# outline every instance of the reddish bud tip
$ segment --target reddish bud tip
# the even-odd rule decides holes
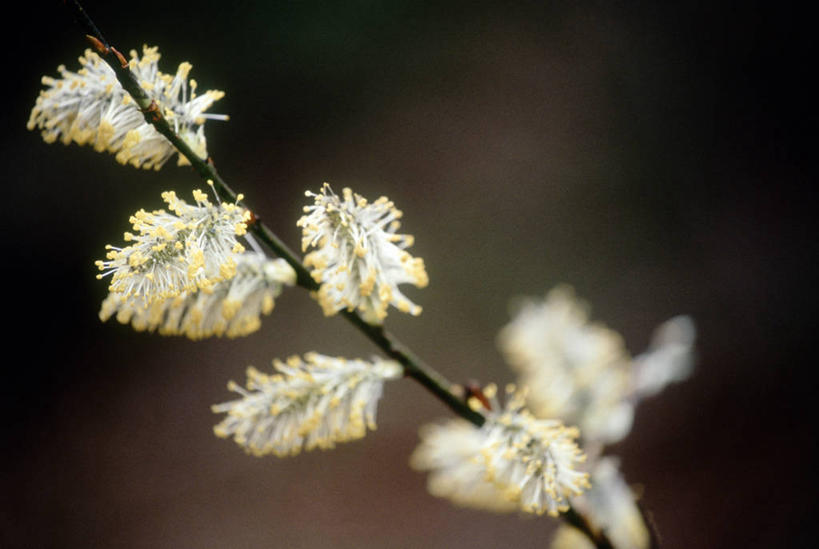
[[[489,400],[483,392],[482,388],[474,381],[470,381],[464,385],[466,399],[473,398],[477,399],[487,410],[491,411],[492,407]]]
[[[98,39],[95,37],[90,35],[86,35],[86,39],[97,52],[102,55],[106,55],[109,53],[109,49]]]
[[[128,62],[124,56],[117,50],[113,46],[109,48],[115,55],[120,63],[122,69],[128,67]]]

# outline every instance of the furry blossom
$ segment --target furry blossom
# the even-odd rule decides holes
[[[428,471],[427,488],[432,495],[447,499],[460,506],[498,512],[511,512],[518,508],[516,502],[506,498],[502,490],[488,480],[483,460],[479,457],[486,441],[482,431],[466,420],[457,417],[443,423],[434,423],[423,426],[420,431],[421,443],[411,455],[410,464],[414,469]]]
[[[591,474],[592,489],[573,500],[573,506],[590,520],[592,526],[597,530],[605,532],[615,549],[646,549],[651,544],[648,530],[637,505],[635,496],[620,474],[616,458],[607,457],[597,461]],[[572,527],[561,525],[552,542],[552,549],[582,549],[595,547],[588,538]]]
[[[326,449],[334,447],[336,443],[349,441],[363,437],[367,429],[374,430],[377,403],[381,396],[385,380],[399,378],[403,370],[397,363],[376,359],[371,363],[360,360],[348,360],[308,352],[303,360],[295,355],[285,362],[273,361],[278,374],[265,375],[251,366],[248,370],[247,390],[230,381],[228,388],[240,394],[241,399],[213,406],[213,412],[229,414],[215,428],[216,435],[223,438],[231,437],[249,452],[259,456],[271,453],[280,457],[298,454],[303,448],[308,451],[315,448]]]
[[[413,236],[394,233],[400,226],[399,219],[402,215],[385,196],[372,203],[345,187],[340,199],[326,183],[319,194],[307,192],[314,200],[314,205],[304,207],[305,214],[297,223],[303,228],[302,249],[318,248],[305,257],[305,265],[312,270],[312,276],[321,286],[317,297],[326,315],[331,315],[343,309],[358,310],[368,323],[381,323],[386,318],[388,305],[392,305],[401,311],[416,315],[420,314],[421,307],[413,303],[399,291],[398,284],[410,283],[418,287],[426,287],[428,279],[422,259],[413,257],[404,249],[412,245]]]
[[[96,151],[114,153],[119,162],[137,167],[159,169],[176,151],[171,143],[146,122],[140,108],[122,87],[110,66],[89,48],[79,59],[82,68],[75,73],[67,70],[63,64],[57,68],[62,78],[43,77],[42,82],[48,89],[41,91],[27,124],[29,129],[40,128],[44,141],[51,143],[59,139],[65,144],[93,145]],[[159,53],[157,47],[144,47],[141,59],[135,50],[130,52],[130,68],[145,91],[157,104],[178,135],[202,158],[208,157],[203,125],[208,118],[226,120],[227,116],[204,113],[212,104],[223,97],[223,91],[209,90],[197,97],[195,80],[187,80],[192,64],[185,62],[180,64],[175,75],[164,74],[158,70]],[[179,165],[187,164],[187,160],[180,154]]]
[[[173,191],[161,194],[172,213],[161,210],[149,212],[141,209],[130,218],[135,233],[125,232],[124,238],[130,245],[120,248],[109,245],[106,260],[97,260],[96,265],[103,272],[98,278],[113,275],[108,290],[125,298],[137,298],[144,305],[199,290],[210,292],[216,283],[233,278],[236,273],[236,255],[245,250],[236,238],[245,234],[249,212],[235,204],[211,204],[203,192],[196,190],[193,194],[197,205],[190,205],[178,198]]]
[[[269,314],[273,310],[274,300],[281,292],[284,285],[294,285],[296,277],[295,271],[282,259],[269,259],[262,254],[251,251],[235,255],[236,275],[232,278],[215,283],[210,291],[186,291],[175,297],[155,300],[147,306],[139,297],[128,297],[112,292],[103,302],[100,313],[101,320],[105,321],[114,315],[121,324],[130,324],[138,331],[157,331],[164,335],[184,335],[194,340],[212,336],[240,337],[258,330],[261,324],[260,316]]]
[[[494,385],[484,391],[487,397],[493,399],[493,411],[489,412],[485,424],[479,428],[455,421],[432,427],[427,426],[421,431],[422,442],[411,458],[411,464],[417,469],[430,471],[430,491],[435,495],[446,497],[461,505],[501,511],[509,510],[509,506],[493,499],[512,501],[521,511],[538,514],[548,513],[553,516],[569,508],[568,497],[581,494],[588,485],[588,474],[576,470],[585,458],[575,442],[578,430],[565,427],[560,421],[537,419],[524,409],[525,391],[515,391],[512,386],[507,389],[510,394],[505,407],[500,409],[494,394]]]
[[[561,285],[549,292],[545,300],[528,300],[524,302],[510,324],[501,331],[499,338],[500,347],[510,365],[518,371],[520,383],[529,387],[529,405],[536,417],[555,417],[579,426],[585,441],[606,444],[619,441],[627,435],[632,426],[635,404],[640,398],[657,392],[670,381],[683,379],[691,371],[694,324],[684,316],[670,322],[667,329],[661,330],[650,351],[634,360],[627,351],[620,335],[606,327],[589,321],[588,306],[576,299],[571,288]]]
[[[546,300],[528,300],[523,303],[512,322],[502,330],[499,340],[501,348],[511,366],[520,372],[522,384],[530,387],[529,405],[534,413],[541,417],[557,417],[572,418],[580,414],[589,405],[575,394],[594,385],[596,376],[607,371],[617,371],[628,365],[628,356],[621,337],[615,332],[601,325],[589,323],[587,306],[575,299],[572,289],[562,285],[548,293]],[[616,382],[624,389],[627,378]],[[588,435],[581,423],[584,436]]]
[[[686,379],[691,374],[694,363],[694,344],[696,336],[696,330],[693,322],[689,316],[677,316],[663,323],[655,329],[649,349],[635,358],[634,363],[635,370],[634,389],[638,397],[642,398],[656,395],[665,388],[668,384]]]

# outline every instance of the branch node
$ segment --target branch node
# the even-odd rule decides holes
[[[152,99],[148,107],[141,110],[146,116],[150,115],[151,120],[154,122],[158,122],[160,119],[160,113],[158,105],[156,101]]]

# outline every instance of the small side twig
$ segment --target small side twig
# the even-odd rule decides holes
[[[644,505],[638,500],[636,504],[642,516],[649,534],[649,549],[661,549],[661,544],[660,537],[656,522],[652,513],[646,509]]]

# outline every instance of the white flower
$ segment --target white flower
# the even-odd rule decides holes
[[[499,338],[500,347],[510,365],[519,372],[521,384],[529,387],[528,404],[536,417],[556,417],[579,427],[585,440],[598,440],[615,441],[625,436],[631,426],[632,409],[630,403],[624,404],[623,400],[630,390],[630,359],[620,335],[604,326],[589,323],[587,306],[576,299],[571,288],[561,285],[549,292],[545,300],[528,300],[524,302],[512,322],[501,331]]]
[[[241,399],[213,406],[213,412],[229,414],[214,429],[217,436],[224,438],[231,437],[249,452],[259,456],[271,453],[278,456],[296,455],[302,450],[333,448],[336,443],[362,438],[368,428],[374,431],[377,403],[381,396],[385,380],[402,376],[402,369],[398,363],[376,359],[371,363],[360,360],[348,360],[308,352],[303,360],[295,355],[285,362],[273,361],[278,374],[266,375],[251,367],[247,370],[248,380],[246,390],[231,381],[227,388],[240,394]]]
[[[411,464],[417,469],[431,471],[430,491],[435,495],[449,498],[458,504],[501,511],[509,510],[502,500],[514,502],[518,509],[531,513],[556,515],[569,509],[568,498],[581,493],[588,485],[588,474],[576,470],[585,458],[575,442],[578,430],[565,427],[560,421],[537,419],[523,407],[526,392],[507,388],[510,395],[504,409],[498,409],[494,386],[490,386],[484,392],[493,402],[493,411],[488,413],[484,425],[479,428],[457,421],[433,427],[426,427],[421,431],[422,442],[411,458]],[[500,500],[493,503],[492,498]]]
[[[128,93],[122,87],[109,65],[90,49],[79,60],[82,68],[75,73],[67,70],[63,64],[57,68],[62,78],[43,77],[42,83],[49,88],[40,92],[28,123],[28,129],[40,128],[44,140],[50,144],[58,139],[67,145],[73,142],[81,145],[90,144],[98,151],[114,153],[119,162],[137,167],[159,169],[176,151],[173,145],[147,122],[139,108]],[[141,60],[136,51],[131,51],[130,68],[145,91],[153,99],[177,134],[202,158],[208,157],[203,125],[207,118],[226,120],[224,115],[205,114],[206,110],[225,94],[221,91],[209,90],[197,97],[195,80],[188,80],[188,74],[192,66],[186,62],[181,63],[173,76],[160,72],[157,65],[160,55],[155,47],[144,46]],[[187,164],[187,160],[180,154],[179,165]]]
[[[486,440],[482,431],[466,420],[456,417],[440,424],[429,424],[422,427],[420,431],[421,442],[410,458],[410,464],[415,470],[428,471],[427,489],[433,496],[445,498],[460,506],[498,512],[511,512],[518,508],[517,503],[507,498],[500,489],[486,478],[486,470],[480,454]]]
[[[598,531],[603,531],[616,549],[646,549],[650,543],[650,535],[637,505],[635,495],[626,483],[619,471],[617,459],[608,457],[598,460],[591,474],[591,490],[573,500],[573,506],[584,516],[588,518],[593,528]],[[564,525],[560,527],[552,543],[552,549],[582,549],[595,547],[586,536],[579,533],[576,529]]]
[[[270,314],[274,306],[274,299],[281,293],[283,285],[294,285],[296,277],[295,271],[282,259],[269,259],[261,253],[246,252],[235,256],[236,266],[236,275],[228,280],[215,283],[210,291],[186,291],[175,297],[155,300],[147,305],[138,297],[126,297],[112,292],[103,302],[100,313],[101,320],[105,321],[114,315],[121,324],[131,324],[135,330],[157,331],[164,335],[184,335],[192,339],[200,339],[211,336],[240,337],[258,330],[261,324],[260,316]]]
[[[372,203],[347,188],[343,189],[343,199],[338,197],[325,182],[320,194],[307,192],[314,200],[314,205],[304,207],[305,214],[297,223],[303,229],[302,248],[305,252],[309,246],[318,248],[305,257],[305,266],[312,269],[312,277],[321,284],[317,297],[326,315],[331,315],[343,309],[358,310],[368,323],[381,323],[386,316],[388,306],[392,305],[401,311],[416,315],[420,314],[422,308],[413,303],[399,291],[398,284],[411,283],[418,287],[426,287],[428,280],[422,259],[413,257],[404,249],[412,245],[413,236],[394,233],[400,226],[401,212],[384,196]]]
[[[568,497],[581,494],[589,486],[587,474],[577,470],[577,466],[585,459],[575,442],[579,432],[575,429],[566,428],[559,420],[537,419],[523,408],[524,392],[518,392],[510,399],[502,413],[490,416],[482,429],[487,440],[482,451],[488,476],[496,485],[506,490],[507,496],[519,501],[524,511],[540,514],[546,512],[553,516],[569,508]]]
[[[98,278],[113,275],[108,290],[125,298],[137,298],[146,305],[156,300],[163,300],[199,290],[210,291],[215,283],[232,278],[236,273],[236,255],[245,250],[236,238],[245,234],[249,212],[235,204],[212,205],[203,192],[197,190],[193,193],[197,206],[188,205],[171,191],[161,194],[173,214],[160,209],[149,213],[141,209],[130,218],[135,234],[128,232],[124,234],[125,240],[133,243],[123,248],[110,246],[105,260],[96,261],[96,265],[103,272]]]
[[[635,392],[640,398],[654,396],[665,388],[668,384],[686,379],[692,372],[694,361],[694,343],[696,336],[696,330],[692,318],[685,316],[677,316],[663,323],[655,331],[649,349],[635,358]]]
[[[586,443],[605,444],[617,442],[628,434],[632,426],[635,404],[642,398],[656,393],[670,381],[683,379],[691,370],[694,333],[691,321],[684,316],[671,321],[659,331],[649,352],[634,359],[627,351],[620,335],[602,325],[589,322],[588,307],[575,298],[572,288],[561,286],[549,292],[545,300],[529,300],[524,302],[512,321],[500,332],[499,345],[510,365],[518,371],[520,383],[529,387],[528,405],[537,417],[556,417],[579,427]]]

